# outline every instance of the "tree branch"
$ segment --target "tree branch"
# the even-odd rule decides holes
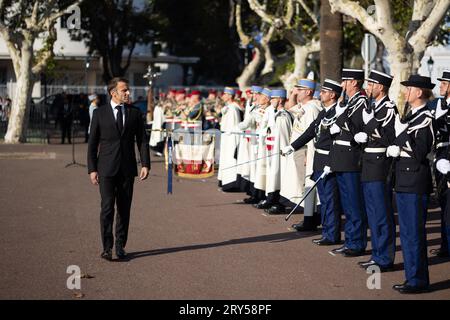
[[[315,24],[317,27],[318,25],[318,18],[307,5],[304,1],[305,0],[296,0],[303,8],[307,14],[308,14]]]
[[[51,25],[57,19],[64,15],[69,8],[80,5],[84,0],[76,0],[75,2],[70,5],[69,4],[66,8],[52,14],[47,13],[47,15],[42,18],[41,22],[37,25],[36,29],[42,31],[44,31],[46,26]]]
[[[372,17],[368,14],[364,8],[360,6],[358,2],[347,0],[329,0],[330,5],[332,13],[334,13],[337,11],[341,13],[354,18],[358,20],[365,28],[367,30],[377,36],[377,37],[381,38],[382,34],[379,30],[378,22]]]
[[[417,31],[411,36],[408,42],[412,47],[416,48],[420,48],[421,50],[425,50],[435,29],[442,23],[442,20],[450,6],[450,1],[446,0],[438,0],[435,5],[426,19],[421,25]]]
[[[250,7],[263,21],[272,25],[274,25],[275,21],[275,18],[271,15],[268,14],[264,8],[259,2],[258,0],[248,0],[249,5]]]
[[[39,59],[36,63],[32,68],[32,72],[34,76],[38,76],[45,68],[47,65],[49,61],[54,55],[54,54],[53,50],[54,44],[57,38],[56,28],[53,26],[47,31],[49,32],[48,36],[45,40],[45,47],[40,53]]]
[[[387,33],[392,34],[394,33],[393,25],[392,20],[392,12],[390,4],[391,3],[387,0],[375,0],[376,11],[375,15],[379,25],[380,26],[378,30],[381,34]]]
[[[283,20],[285,24],[285,25],[289,26],[294,15],[294,7],[293,0],[287,0],[287,7],[285,17],[284,15]]]
[[[248,46],[252,40],[249,36],[246,35],[244,31],[242,26],[241,13],[241,0],[238,0],[236,4],[235,17],[236,15],[236,26],[237,32],[241,41],[244,46]]]
[[[428,17],[436,3],[436,1],[434,0],[414,0],[413,10],[412,19],[414,21],[423,21]]]

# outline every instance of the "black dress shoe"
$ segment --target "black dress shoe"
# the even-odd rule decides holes
[[[126,258],[127,255],[123,247],[117,247],[116,250],[116,255],[118,259],[122,259]]]
[[[101,253],[101,258],[105,259],[106,260],[111,261],[112,259],[112,252],[111,250],[107,250]]]
[[[337,254],[343,254],[345,250],[349,249],[345,246],[344,246],[331,250],[332,253]]]
[[[448,250],[444,250],[441,248],[437,248],[439,249],[432,249],[430,250],[430,254],[435,255],[435,256],[443,258],[448,257],[450,256]]]
[[[243,202],[247,204],[254,204],[259,202],[260,201],[256,198],[254,197],[250,197],[243,200]]]
[[[405,283],[396,285],[393,286],[393,289],[398,291],[399,293],[406,294],[417,294],[422,293],[429,292],[429,288],[428,286],[422,287],[410,286],[406,281]]]
[[[323,237],[320,237],[322,238],[314,239],[311,241],[316,244],[321,241],[327,238]]]
[[[367,261],[361,261],[357,263],[361,268],[365,268],[371,265],[373,265],[377,263],[373,260],[369,260]]]
[[[284,214],[285,212],[285,207],[280,205],[274,205],[269,208],[264,210],[266,212],[269,214],[274,214],[272,215],[279,214]]]
[[[273,205],[266,200],[262,200],[258,203],[253,205],[255,208],[260,209],[266,209],[271,207]]]
[[[303,221],[298,224],[293,224],[292,227],[293,228],[297,231],[301,232],[310,231],[317,231],[317,226],[314,222],[314,218],[313,217],[305,216]]]
[[[365,254],[365,250],[356,250],[347,248],[343,253],[345,257],[354,257],[361,256]]]
[[[323,246],[336,245],[336,242],[334,242],[328,239],[324,238],[316,242],[314,242],[314,243],[320,246]]]

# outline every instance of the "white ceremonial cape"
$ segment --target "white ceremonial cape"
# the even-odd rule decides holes
[[[312,99],[307,103],[301,106],[305,113],[301,118],[299,126],[300,126],[301,134],[303,134],[314,120],[316,119],[322,108],[320,102],[320,101]],[[313,163],[315,150],[314,143],[314,139],[307,143],[306,148],[306,156],[305,179],[304,183],[305,187],[304,193],[308,192],[314,183],[312,179],[313,169]],[[313,216],[314,211],[316,211],[316,205],[319,201],[317,193],[317,189],[315,189],[305,200],[303,204],[304,208],[304,216]]]
[[[278,111],[275,117],[275,123],[271,131],[272,139],[266,138],[266,144],[268,151],[268,155],[277,153],[279,154],[267,158],[267,164],[266,195],[280,190],[281,186],[281,177],[285,174],[287,158],[280,155],[279,153],[285,146],[289,145],[292,128],[292,124],[291,117],[286,110]]]
[[[222,189],[224,192],[228,189],[236,188],[237,172],[237,167],[224,170],[222,169],[231,167],[237,165],[237,160],[235,157],[239,143],[240,135],[232,134],[226,132],[233,132],[241,121],[240,110],[239,106],[234,102],[229,104],[222,109],[222,117],[220,125],[221,131],[226,133],[221,133],[218,179],[221,183]]]
[[[237,164],[244,164],[237,167],[237,174],[244,180],[242,184],[250,183],[250,163],[246,163],[250,161],[251,144],[250,143],[250,136],[241,135],[240,138],[237,160]],[[254,121],[252,121],[251,111],[254,106],[247,103],[246,106],[243,121],[239,123],[235,131],[239,132],[242,130],[250,131],[254,126]],[[241,191],[247,191],[246,189]]]
[[[149,141],[149,145],[153,147],[157,146],[158,143],[164,140],[165,135],[163,131],[161,131],[163,127],[163,123],[165,122],[165,118],[164,114],[163,109],[160,105],[156,105],[154,111],[153,117],[152,130],[158,130],[156,131],[151,131],[150,139]]]

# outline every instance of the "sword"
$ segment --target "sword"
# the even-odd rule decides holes
[[[320,180],[324,179],[331,171],[329,170],[324,170],[322,174],[320,176],[316,181],[312,187],[310,188],[306,194],[297,204],[285,218],[285,221],[287,221],[300,204],[305,200],[308,196],[317,186]]]
[[[225,170],[240,166],[246,164],[260,160],[264,159],[277,155],[281,154],[279,153],[275,153],[273,154],[272,154],[268,156],[263,157],[255,159],[245,162],[235,165],[222,169],[223,170]]]

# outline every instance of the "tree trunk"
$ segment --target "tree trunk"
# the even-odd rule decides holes
[[[263,55],[261,51],[258,47],[255,47],[255,52],[254,56],[252,60],[244,69],[241,74],[236,80],[236,82],[241,90],[243,90],[248,87],[251,86],[251,82],[256,78],[256,76],[258,69],[263,61]]]
[[[391,100],[396,101],[400,113],[402,113],[404,108],[405,98],[402,93],[402,87],[400,82],[408,79],[411,73],[412,69],[412,54],[405,54],[404,49],[405,47],[401,45],[401,41],[398,41],[397,45],[391,46],[386,45],[387,55],[387,59],[389,63],[390,67],[390,74],[394,76],[393,81],[390,88],[389,95]]]
[[[264,49],[265,62],[263,70],[261,71],[261,75],[265,75],[273,72],[274,70],[274,60],[272,52],[271,52],[269,43],[268,43],[264,41],[263,40],[262,45]]]
[[[340,81],[343,61],[343,21],[342,14],[339,13],[331,14],[331,7],[328,1],[321,1],[320,40],[320,72],[321,84],[327,78],[332,79],[336,81]]]
[[[24,44],[22,51],[22,55],[20,65],[20,74],[16,72],[17,80],[16,89],[12,101],[11,113],[6,134],[4,139],[5,143],[14,144],[25,142],[26,140],[25,134],[28,121],[24,118],[28,115],[27,110],[31,99],[31,95],[34,82],[34,78],[31,70],[32,66],[33,48],[33,44]]]
[[[291,44],[294,48],[294,59],[295,65],[294,72],[287,72],[279,78],[283,83],[284,87],[289,91],[293,88],[297,81],[306,75],[306,67],[308,55],[310,52],[307,45],[303,46],[298,44]]]

